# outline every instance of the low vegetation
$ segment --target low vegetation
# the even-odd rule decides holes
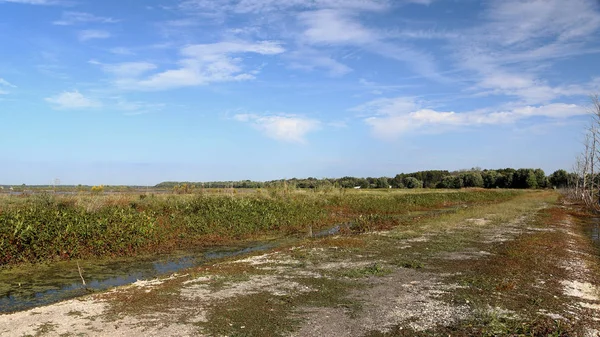
[[[307,233],[309,228],[314,231],[342,223],[351,224],[356,231],[395,226],[401,222],[401,215],[413,211],[450,206],[456,204],[489,202],[507,199],[519,193],[514,191],[487,191],[483,190],[466,192],[441,191],[413,194],[386,192],[363,192],[339,190],[327,193],[275,190],[238,194],[149,195],[92,195],[64,196],[58,195],[6,196],[0,199],[0,265],[60,259],[82,258],[94,256],[113,256],[132,255],[147,251],[167,251],[188,245],[228,243],[234,240]]]
[[[280,191],[259,194],[150,196],[143,199],[123,196],[74,198],[72,205],[92,214],[112,207],[123,208],[125,199],[137,204],[126,206],[138,212],[169,210],[171,229],[185,228],[179,217],[192,214],[207,216],[202,209],[212,210],[211,221],[236,220],[239,227],[253,218],[241,218],[244,203],[257,202],[256,209],[277,217],[275,205],[286,203],[304,209],[279,208],[296,220],[280,227],[248,228],[249,235],[271,235],[298,234],[302,236],[281,240],[271,249],[242,256],[228,256],[158,279],[137,282],[129,286],[48,307],[34,309],[37,323],[31,323],[28,311],[0,316],[0,331],[10,334],[9,327],[21,322],[22,329],[12,335],[33,334],[52,325],[49,334],[97,332],[101,334],[144,335],[323,336],[591,336],[600,331],[600,317],[597,276],[600,269],[597,250],[579,226],[590,220],[579,207],[563,200],[558,192],[550,190],[527,191],[470,189],[458,191],[354,191],[323,193]],[[345,224],[336,235],[310,237],[295,212],[320,211],[314,223]],[[32,197],[4,201],[3,211],[14,212],[32,204]],[[221,241],[231,237],[246,237],[243,230],[224,227],[220,222]],[[236,216],[218,215],[229,210]],[[206,235],[195,239],[208,240]]]

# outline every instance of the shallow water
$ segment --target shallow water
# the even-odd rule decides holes
[[[0,313],[5,313],[25,310],[81,296],[91,292],[103,291],[118,286],[130,284],[142,279],[150,279],[175,273],[184,269],[205,264],[212,260],[266,250],[276,247],[281,241],[247,243],[239,246],[205,248],[172,253],[167,255],[146,256],[126,258],[96,259],[79,261],[83,276],[86,282],[86,287],[82,282],[76,261],[60,262],[53,262],[43,265],[22,266],[0,272]],[[424,211],[410,212],[401,216],[409,218],[428,214],[433,215],[455,211],[464,206],[451,206],[440,209]],[[343,223],[315,233],[312,237],[322,237],[336,235],[341,231],[352,227],[353,223]]]
[[[7,270],[0,273],[0,313],[19,311],[54,303],[86,294],[92,292],[106,290],[113,287],[134,283],[138,280],[155,278],[161,275],[168,275],[190,267],[201,265],[215,259],[244,254],[256,251],[266,250],[274,247],[276,243],[252,243],[244,246],[209,248],[195,251],[179,252],[173,254],[120,259],[79,261],[83,276],[86,282],[84,287],[78,271],[77,262],[57,262],[45,265],[25,266],[17,269]]]
[[[594,244],[600,249],[600,218],[590,218],[589,220],[585,221],[584,228],[584,230],[586,233],[591,239]]]

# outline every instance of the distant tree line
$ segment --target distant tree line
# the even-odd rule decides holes
[[[286,186],[304,189],[357,188],[385,189],[390,188],[412,189],[419,188],[436,188],[455,189],[475,187],[484,188],[542,189],[547,188],[563,188],[576,178],[574,174],[568,173],[564,170],[557,170],[548,177],[542,169],[524,168],[519,169],[507,168],[494,170],[474,168],[469,170],[450,171],[444,170],[431,170],[408,173],[400,173],[393,177],[370,177],[364,178],[347,176],[340,178],[324,178],[320,179],[312,177],[301,179],[296,178],[284,179],[262,182],[248,180],[236,181],[190,182],[162,182],[154,187],[159,188],[180,189],[184,186],[191,186],[195,189],[204,188],[264,188]]]

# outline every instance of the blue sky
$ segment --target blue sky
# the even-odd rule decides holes
[[[588,123],[589,94],[600,91],[600,4],[594,0],[308,0],[172,0],[168,1],[66,0],[0,0],[0,184],[49,184],[56,177],[64,184],[153,184],[167,180],[265,180],[296,177],[387,176],[424,169],[542,167],[548,174],[559,168],[569,169],[581,147],[582,132]]]

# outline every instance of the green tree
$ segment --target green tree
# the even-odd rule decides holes
[[[534,171],[535,177],[536,175],[537,188],[546,188],[548,184],[548,181],[545,172],[541,169],[535,169]]]
[[[397,174],[391,181],[391,183],[392,187],[397,188],[404,188],[403,180],[404,178],[404,174]]]
[[[549,183],[553,186],[557,188],[565,188],[568,186],[569,180],[569,175],[566,170],[560,169],[551,174],[549,178]]]
[[[493,170],[487,170],[482,173],[483,182],[483,186],[486,188],[493,188],[497,187],[497,179],[499,175],[497,171]]]
[[[386,177],[381,177],[376,180],[376,188],[389,188],[390,184],[389,185],[388,178]]]
[[[444,177],[440,183],[438,183],[437,187],[439,188],[458,189],[462,188],[464,185],[462,177],[459,175],[455,176],[448,176]]]
[[[536,176],[532,169],[528,174],[526,180],[525,179],[526,185],[525,189],[526,188],[531,188],[533,189],[538,187],[537,177]]]
[[[421,188],[423,187],[423,182],[413,177],[405,177],[403,181],[403,183],[405,187],[410,189]]]
[[[461,174],[461,178],[463,179],[463,186],[466,187],[482,187],[484,186],[484,182],[480,172],[469,172]]]

